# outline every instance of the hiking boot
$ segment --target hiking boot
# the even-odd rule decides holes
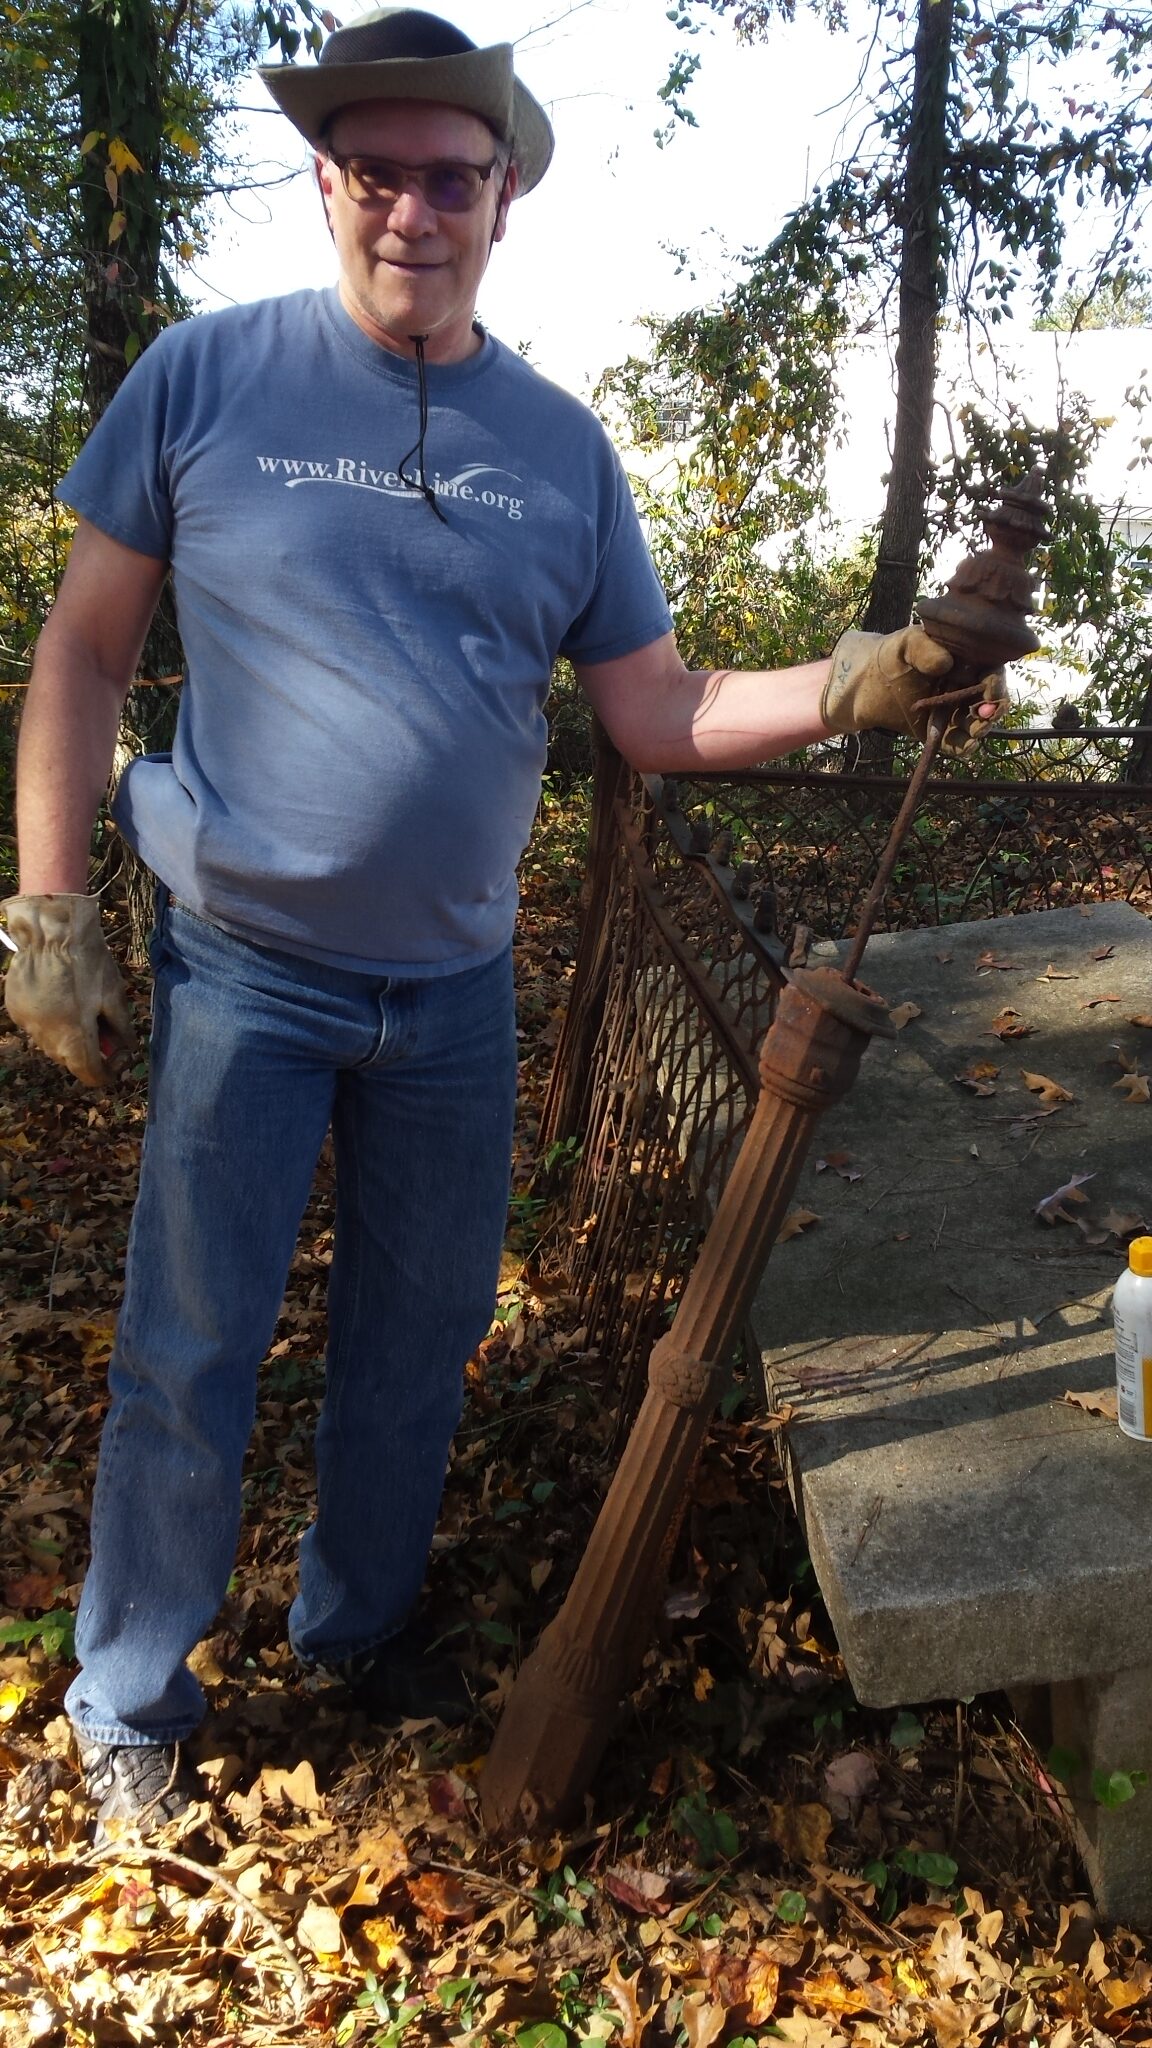
[[[145,1836],[184,1814],[201,1797],[194,1774],[182,1758],[180,1744],[119,1745],[79,1739],[78,1748],[86,1791],[96,1810],[93,1848],[105,1847],[116,1837],[108,1832],[109,1823],[128,1823]]]
[[[376,1648],[346,1660],[333,1669],[352,1703],[376,1721],[436,1718],[452,1726],[472,1716],[473,1698],[462,1668],[425,1625],[408,1627]]]

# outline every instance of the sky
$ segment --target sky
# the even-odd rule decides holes
[[[513,206],[507,238],[494,252],[478,309],[487,326],[556,380],[586,397],[603,368],[628,354],[639,313],[668,313],[717,294],[733,275],[741,246],[761,247],[833,156],[861,59],[861,42],[852,35],[834,36],[805,13],[765,45],[740,46],[730,25],[719,21],[690,42],[704,60],[690,96],[698,127],[679,125],[669,146],[658,149],[653,132],[667,117],[657,95],[674,52],[689,40],[667,21],[661,0],[445,0],[442,11],[478,43],[513,40],[518,72],[549,113],[558,138],[555,159],[540,187]],[[192,284],[204,309],[333,280],[333,254],[310,177],[308,151],[253,78],[242,151],[249,162],[298,172],[279,190],[244,195],[219,216],[218,230]],[[693,276],[678,273],[670,245],[691,251]],[[344,23],[363,10],[355,4],[340,10]]]

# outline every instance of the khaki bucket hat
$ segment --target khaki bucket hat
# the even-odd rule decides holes
[[[512,145],[522,193],[532,189],[545,174],[554,148],[553,130],[542,108],[514,74],[511,43],[479,48],[455,26],[437,16],[412,7],[384,7],[365,14],[327,37],[316,64],[263,66],[258,73],[279,107],[314,147],[324,147],[326,127],[340,107],[371,100],[423,100],[461,107],[479,115],[501,140]]]

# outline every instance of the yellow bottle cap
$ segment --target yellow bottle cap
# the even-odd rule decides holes
[[[1152,1236],[1144,1235],[1131,1240],[1128,1250],[1128,1269],[1140,1277],[1152,1277]]]

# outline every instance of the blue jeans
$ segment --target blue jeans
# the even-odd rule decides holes
[[[492,1317],[507,1207],[516,1064],[511,955],[440,979],[385,979],[329,968],[247,943],[165,901],[154,938],[155,986],[149,1109],[93,1509],[92,1556],[76,1627],[81,1668],[65,1704],[86,1737],[128,1745],[184,1739],[204,1714],[204,1695],[184,1661],[218,1614],[236,1555],[243,1457],[254,1419],[257,1370],[274,1330],[318,1153],[330,1125],[335,1142],[337,1200],[325,1393],[316,1431],[317,1513],[301,1544],[299,1590],[289,1615],[289,1640],[304,1663],[331,1663],[384,1641],[404,1624],[421,1586],[461,1402],[464,1365]]]

